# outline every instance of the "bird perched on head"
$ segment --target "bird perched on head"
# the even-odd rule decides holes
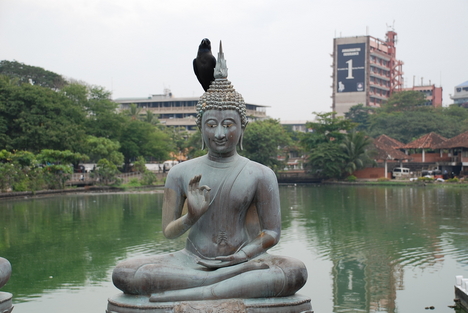
[[[214,81],[214,69],[216,65],[216,58],[212,55],[211,48],[211,43],[209,39],[205,38],[200,43],[198,51],[197,56],[193,61],[193,66],[195,74],[197,77],[204,90],[207,91],[212,81]]]

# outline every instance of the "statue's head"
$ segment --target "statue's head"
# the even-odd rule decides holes
[[[211,84],[208,90],[202,95],[197,104],[197,116],[196,123],[203,135],[206,130],[203,124],[205,120],[204,116],[209,112],[214,111],[227,111],[237,112],[240,125],[235,125],[240,128],[237,130],[240,134],[238,144],[242,150],[242,138],[243,132],[248,122],[246,114],[246,106],[243,98],[240,93],[236,92],[230,81],[227,78],[227,69],[221,43],[214,75],[215,79]],[[204,140],[202,145],[209,143]]]

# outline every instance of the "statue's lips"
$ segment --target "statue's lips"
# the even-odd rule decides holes
[[[226,144],[226,140],[214,140],[214,143],[217,145],[221,146]]]

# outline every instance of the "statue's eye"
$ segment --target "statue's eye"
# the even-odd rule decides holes
[[[211,128],[214,128],[218,125],[214,124],[209,124],[208,126]]]
[[[225,129],[226,128],[230,128],[232,125],[232,123],[228,123],[223,125]]]

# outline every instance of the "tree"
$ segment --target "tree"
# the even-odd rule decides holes
[[[202,144],[202,138],[201,133],[200,131],[196,131],[196,132],[190,135],[189,136],[187,140],[187,158],[192,159],[190,158],[194,158],[205,155],[208,152],[205,150],[201,150]]]
[[[166,160],[171,147],[169,137],[163,132],[153,125],[137,120],[129,120],[124,125],[119,141],[121,145],[120,151],[124,156],[125,169],[128,170],[131,162],[140,156],[148,157],[152,157],[158,160]]]
[[[372,162],[368,154],[368,146],[372,143],[372,139],[364,134],[366,133],[353,131],[346,135],[343,141],[340,145],[344,153],[345,157],[344,172],[351,174],[356,170],[364,168],[366,164],[370,163]]]
[[[144,116],[142,120],[143,121],[147,123],[154,124],[154,125],[159,124],[158,115],[153,113],[152,111],[148,110],[147,110],[145,115]]]
[[[458,115],[453,114],[457,110],[445,108],[436,109],[431,107],[420,107],[411,111],[385,113],[387,112],[381,112],[372,116],[371,119],[370,136],[375,137],[385,134],[402,142],[407,143],[422,136],[431,132],[437,133],[447,138],[451,138],[467,130],[468,121],[463,114]]]
[[[105,159],[113,164],[118,167],[122,165],[124,161],[124,155],[119,151],[120,147],[120,143],[103,137],[88,136],[86,140],[86,150],[88,155],[93,162],[97,162],[101,159]]]
[[[188,141],[189,135],[185,128],[186,127],[164,127],[164,129],[163,129],[167,136],[169,136],[171,140],[170,141],[171,147],[170,147],[174,155],[186,155],[188,152]]]
[[[112,140],[118,140],[122,136],[122,132],[125,128],[128,120],[123,114],[119,114],[117,111],[118,104],[112,101],[110,97],[111,96],[110,92],[101,87],[95,86],[87,88],[86,100],[87,99],[85,106],[87,114],[85,125],[88,134],[98,137],[108,138]]]
[[[422,106],[426,103],[426,100],[424,94],[418,91],[403,91],[392,94],[387,100],[382,107],[382,111],[389,112],[406,111],[415,110],[417,107]]]
[[[23,84],[28,84],[40,86],[49,88],[54,90],[58,90],[62,88],[67,85],[67,81],[60,75],[50,71],[48,71],[40,67],[32,66],[17,62],[18,61],[10,61],[4,60],[0,62],[0,74],[13,78],[16,78],[18,83]]]
[[[116,176],[119,172],[116,165],[104,158],[101,158],[97,164],[96,170],[92,173],[92,177],[96,178],[98,184],[104,185],[112,183],[120,183],[120,182]]]
[[[342,177],[347,158],[345,153],[340,145],[346,137],[347,132],[351,131],[356,125],[355,123],[342,117],[333,117],[334,111],[327,113],[316,113],[316,118],[317,122],[313,122],[307,123],[306,127],[313,130],[311,132],[303,134],[300,143],[303,146],[307,156],[305,164],[305,168],[310,172],[315,175],[322,178],[338,178]]]
[[[26,84],[20,86],[11,84],[5,79],[0,79],[0,117],[0,127],[7,128],[0,138],[1,148],[32,151],[37,152],[46,148],[60,150],[72,150],[79,144],[85,133],[83,125],[85,113],[81,106],[73,102],[62,93],[54,91],[48,88]]]
[[[141,156],[137,158],[137,160],[132,164],[134,164],[133,168],[142,174],[140,181],[143,185],[151,185],[155,182],[157,178],[155,174],[148,170],[146,166],[146,161],[144,157]]]
[[[321,143],[326,143],[334,141],[339,143],[344,137],[346,132],[347,132],[354,128],[356,124],[349,120],[345,119],[342,117],[334,117],[335,112],[330,112],[326,113],[315,113],[317,122],[308,122],[305,127],[312,130],[312,132],[308,132],[304,134],[301,139],[301,145],[308,151],[309,151]]]
[[[280,169],[285,166],[282,161],[278,160],[278,155],[284,154],[284,150],[280,149],[289,146],[290,140],[285,130],[281,125],[278,120],[272,119],[267,119],[260,121],[256,121],[249,124],[244,132],[243,147],[245,151],[240,151],[241,154],[254,161],[258,162],[267,166],[274,170]]]
[[[314,175],[320,178],[338,178],[342,177],[343,173],[343,168],[346,163],[346,156],[343,150],[340,145],[333,142],[325,142],[320,144],[319,144],[308,154],[306,163],[305,164],[308,171]]]
[[[68,150],[62,151],[48,149],[44,149],[36,156],[39,162],[44,165],[44,171],[49,174],[45,176],[50,189],[51,188],[57,188],[64,189],[65,183],[70,177],[73,172],[74,165],[77,165],[80,161],[84,161],[88,159],[88,156],[78,153],[74,153]]]
[[[142,109],[135,104],[133,103],[129,105],[129,109],[127,110],[125,110],[125,114],[131,117],[132,120],[136,120],[140,118],[140,113]]]
[[[370,115],[376,110],[372,107],[366,107],[362,104],[358,104],[358,105],[353,106],[349,109],[350,110],[344,114],[345,118],[357,124],[356,128],[356,131],[365,131],[369,128],[370,124]]]

